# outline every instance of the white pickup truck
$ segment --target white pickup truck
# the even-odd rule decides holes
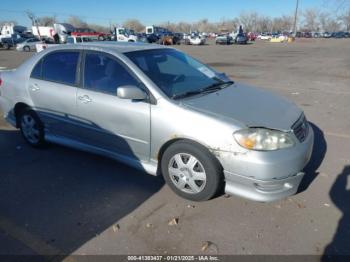
[[[134,30],[123,28],[115,28],[115,40],[121,42],[137,42],[138,40],[138,38],[134,31]]]

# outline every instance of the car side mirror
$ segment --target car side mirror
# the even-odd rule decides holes
[[[144,100],[148,97],[147,96],[146,92],[141,89],[140,88],[135,86],[128,85],[126,86],[122,86],[117,88],[117,96],[122,99],[140,100]]]

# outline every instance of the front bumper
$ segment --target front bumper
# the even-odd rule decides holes
[[[267,202],[277,200],[295,194],[304,175],[301,171],[310,160],[313,146],[314,134],[310,125],[309,133],[304,142],[298,144],[292,148],[267,152],[249,151],[244,154],[235,155],[227,152],[221,153],[219,159],[224,169],[225,180],[226,184],[225,189],[225,193],[236,195],[256,201]]]
[[[301,181],[304,176],[304,172],[300,172],[290,177],[278,180],[278,179],[267,181],[255,179],[234,174],[233,174],[226,171],[224,172],[226,180],[225,193],[235,195],[242,197],[252,200],[262,202],[269,202],[273,201],[295,194]]]

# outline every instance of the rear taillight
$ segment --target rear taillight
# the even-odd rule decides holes
[[[1,78],[0,76],[0,88],[3,82]]]

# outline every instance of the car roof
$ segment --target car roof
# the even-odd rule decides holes
[[[170,47],[168,47],[156,44],[141,43],[133,42],[124,42],[104,41],[101,41],[97,42],[89,42],[73,44],[68,44],[60,45],[46,50],[50,50],[57,49],[55,50],[70,49],[87,49],[103,51],[104,50],[110,50],[119,53],[125,53],[129,52],[146,50],[159,49],[166,49]]]

